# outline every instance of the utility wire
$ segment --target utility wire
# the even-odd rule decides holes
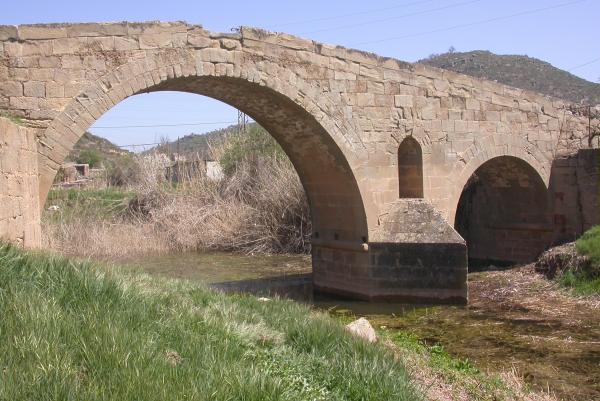
[[[577,0],[569,2],[557,4],[557,5],[529,10],[516,13],[468,23],[456,25],[444,28],[410,34],[382,39],[370,41],[355,43],[353,46],[368,44],[379,43],[387,41],[409,38],[421,36],[435,33],[444,32],[452,30],[499,21],[508,19],[520,16],[532,14],[545,11],[564,7],[584,2],[588,0]]]
[[[599,61],[600,61],[600,57],[594,59],[579,65],[572,67],[571,68],[567,70],[569,72],[582,67],[595,63]]]
[[[458,3],[455,3],[440,7],[424,10],[387,18],[367,21],[361,23],[351,24],[329,28],[325,28],[301,33],[300,35],[310,34],[337,30],[350,29],[354,28],[388,21],[416,16],[457,7],[474,3],[480,2],[486,0],[471,0]]]
[[[159,145],[163,145],[163,143],[159,142],[157,143],[138,144],[122,145],[117,145],[118,147],[123,148],[132,148],[144,146],[150,146]]]
[[[426,3],[430,3],[438,0],[424,0],[420,1],[416,1],[408,3],[401,4],[394,6],[384,8],[369,10],[361,11],[333,16],[301,21],[290,22],[271,25],[271,27],[282,27],[294,25],[305,24],[334,20],[360,15],[382,12],[404,7],[408,7],[413,5],[417,5]]]
[[[139,125],[117,126],[99,126],[91,127],[90,129],[108,129],[131,128],[146,128],[169,127],[192,126],[206,125],[229,124],[236,124],[238,121],[221,121],[219,122],[202,122],[190,123],[168,124],[146,125]]]
[[[504,20],[516,17],[555,9],[585,2],[588,0],[578,0],[569,2],[562,3],[552,6],[534,9],[474,22],[470,23],[456,25],[449,27],[400,36],[371,41],[357,43],[353,45],[369,44],[420,36],[478,25]],[[131,128],[146,128],[171,127],[209,125],[226,124],[234,124],[238,122],[234,121],[222,121],[220,122],[202,122],[174,124],[144,125],[114,126],[104,126],[92,127],[89,129],[108,129]],[[453,7],[477,2],[483,0],[473,0],[468,2],[452,4],[442,8],[427,10],[421,12],[385,19],[387,20],[406,17]],[[585,63],[573,67],[567,71],[570,71],[600,61],[600,58],[596,58]],[[375,22],[371,21],[363,24],[351,25],[354,27]],[[343,29],[341,27],[332,29]],[[316,33],[321,31],[312,31]],[[378,22],[384,21],[380,19]],[[264,43],[275,44],[269,42]]]

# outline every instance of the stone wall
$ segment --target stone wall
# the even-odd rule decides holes
[[[41,237],[40,230],[40,224],[37,165],[37,150],[34,134],[25,127],[19,127],[8,119],[0,117],[0,239],[15,243],[28,248],[35,248],[40,246]]]
[[[600,151],[596,149],[582,149],[575,153],[555,159],[552,168],[552,175],[550,188],[553,205],[554,243],[561,243],[574,240],[584,232],[595,225],[600,224],[600,205],[599,201],[600,187]]]
[[[68,24],[0,26],[0,108],[9,109],[40,129],[42,197],[58,165],[81,134],[103,113],[128,96],[152,90],[185,90],[218,98],[244,110],[259,121],[267,111],[249,107],[245,99],[262,97],[251,85],[230,96],[226,94],[225,80],[238,80],[273,90],[308,112],[324,129],[348,164],[359,187],[370,231],[377,229],[377,220],[399,196],[397,148],[403,139],[410,135],[421,144],[423,156],[424,195],[452,224],[462,189],[475,169],[494,156],[509,155],[526,160],[548,184],[552,160],[557,156],[587,146],[587,120],[573,114],[564,102],[550,97],[423,65],[415,65],[365,52],[320,43],[283,34],[243,27],[237,34],[214,33],[186,23],[118,23],[114,24]],[[218,80],[213,88],[192,84],[193,77],[210,77]],[[365,232],[350,240],[358,242]],[[254,90],[253,96],[242,96]]]

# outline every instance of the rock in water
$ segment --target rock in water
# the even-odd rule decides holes
[[[354,335],[363,339],[370,343],[374,343],[378,341],[375,331],[367,319],[362,317],[347,325],[346,326],[346,330]]]

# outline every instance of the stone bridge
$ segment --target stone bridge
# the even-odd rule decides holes
[[[309,199],[313,221],[312,250],[314,284],[319,289],[367,299],[410,299],[466,302],[467,249],[472,260],[529,261],[550,244],[576,236],[598,216],[582,205],[598,201],[581,194],[593,157],[576,151],[588,147],[587,120],[569,111],[563,101],[460,74],[276,33],[246,27],[233,34],[213,33],[187,23],[154,23],[70,24],[0,26],[0,108],[7,118],[0,119],[0,236],[32,248],[40,245],[39,215],[57,170],[78,139],[102,114],[129,96],[155,91],[184,91],[212,97],[242,110],[267,129],[282,146],[296,168]]]

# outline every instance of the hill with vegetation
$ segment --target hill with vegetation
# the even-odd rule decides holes
[[[87,164],[92,168],[103,168],[107,170],[107,178],[110,185],[122,185],[128,181],[137,174],[138,168],[134,160],[134,154],[117,146],[107,139],[95,135],[87,131],[75,145],[64,161],[69,162]],[[56,178],[58,183],[62,180],[61,174],[58,174]]]
[[[146,154],[155,152],[167,154],[177,153],[181,155],[197,157],[201,159],[213,159],[211,148],[217,146],[222,143],[225,138],[231,134],[238,132],[238,125],[233,125],[222,129],[218,129],[204,134],[199,134],[193,133],[177,139],[173,141],[163,143],[148,150],[142,153]],[[252,123],[248,126],[256,125],[256,123]]]
[[[117,161],[124,157],[131,155],[132,153],[119,147],[107,139],[95,135],[87,131],[75,145],[71,152],[67,157],[66,161],[80,163],[85,163],[90,164],[90,167],[99,167],[103,161]]]
[[[578,103],[595,105],[600,103],[600,84],[588,81],[551,65],[551,64],[538,59],[522,55],[499,55],[486,51],[458,52],[452,51],[442,54],[436,54],[419,61],[420,63],[477,77],[491,80],[514,87],[537,92]]]

